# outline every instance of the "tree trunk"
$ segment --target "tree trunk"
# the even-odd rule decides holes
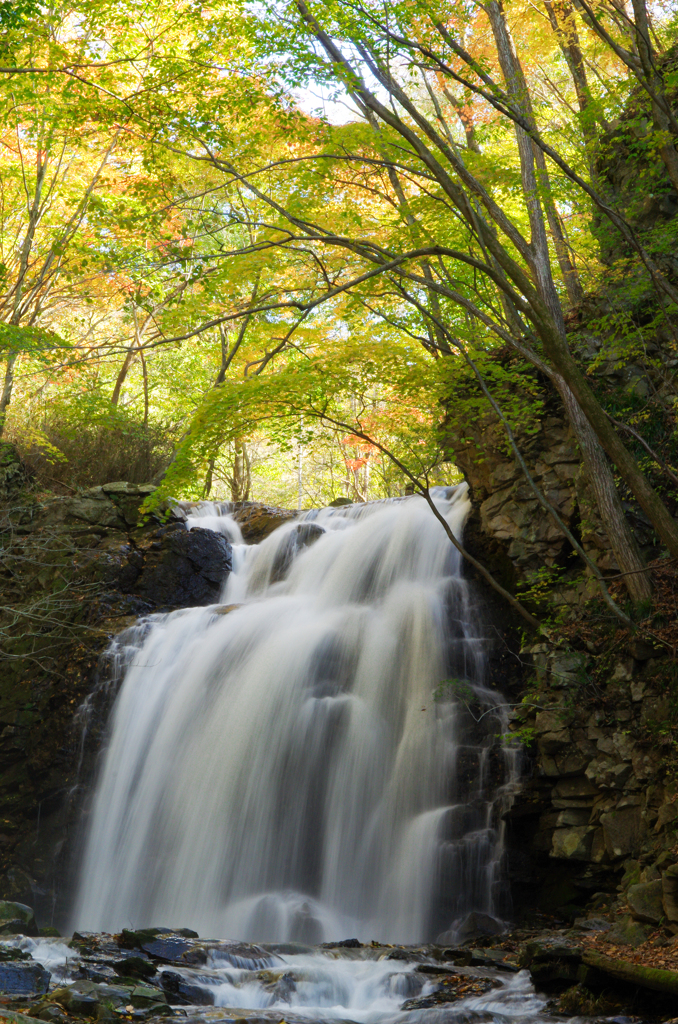
[[[618,436],[568,349],[566,341],[557,329],[553,328],[540,331],[546,355],[562,376],[572,391],[604,449],[657,531],[661,540],[673,557],[678,557],[678,526],[661,499],[640,469],[635,459]]]
[[[3,435],[6,424],[7,411],[11,401],[13,387],[15,366],[19,353],[16,351],[10,351],[7,358],[5,374],[2,392],[0,399],[0,439]]]
[[[675,125],[671,124],[670,108],[664,85],[656,65],[656,55],[651,41],[648,16],[644,0],[633,0],[633,5],[636,33],[636,44],[639,57],[647,83],[656,98],[652,100],[652,116],[655,129],[666,139],[659,147],[659,151],[674,189],[678,192],[678,153],[675,146]]]
[[[111,403],[114,407],[118,405],[122,388],[134,358],[135,353],[133,347],[130,347],[125,358],[115,383],[113,392],[111,396]]]
[[[520,155],[524,197],[529,213],[534,265],[535,280],[545,298],[554,290],[548,261],[548,250],[542,208],[545,212],[559,265],[570,303],[575,306],[582,300],[583,294],[578,273],[572,262],[552,196],[550,182],[543,152],[534,144],[524,130],[516,125],[515,131]],[[485,6],[492,28],[500,64],[508,95],[530,126],[536,126],[531,100],[525,77],[506,23],[502,5],[498,0],[488,0]]]
[[[603,527],[607,535],[620,572],[625,574],[624,582],[634,603],[651,601],[652,591],[650,577],[632,531],[625,516],[610,467],[599,442],[589,422],[569,387],[562,378],[555,378],[554,382],[564,402],[568,417],[578,442],[587,476],[594,494]]]
[[[251,489],[251,464],[245,443],[241,440],[238,440],[235,445],[235,450],[233,468],[233,474],[230,481],[231,487],[231,497],[233,502],[245,501],[249,500]]]

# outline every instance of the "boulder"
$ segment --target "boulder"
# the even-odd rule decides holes
[[[617,920],[610,932],[606,936],[606,940],[615,945],[628,946],[635,948],[645,942],[650,932],[650,928],[646,925],[641,924],[633,919],[630,915],[626,915]]]
[[[547,990],[561,990],[577,981],[577,973],[581,963],[581,948],[561,941],[548,939],[528,942],[523,949],[520,960],[520,966],[528,969],[536,987]]]
[[[179,961],[183,956],[193,948],[192,944],[184,938],[176,936],[160,936],[160,935],[148,941],[142,942],[141,947],[142,951],[152,958],[158,960],[170,963]]]
[[[205,946],[214,960],[227,962],[236,967],[253,970],[257,970],[271,965],[279,958],[260,945],[234,941],[211,942]],[[182,958],[187,962],[189,954]]]
[[[156,988],[139,984],[134,987],[130,994],[130,1003],[136,1009],[146,1009],[157,1006],[157,1004],[166,1004],[167,1000],[165,994]]]
[[[634,917],[643,922],[651,924],[658,924],[664,915],[662,900],[663,890],[662,879],[631,885],[626,894],[628,903]]]
[[[0,901],[0,934],[22,934],[32,936],[38,936],[38,929],[35,921],[33,909],[21,903],[9,901]]]
[[[147,979],[153,976],[156,972],[156,966],[148,960],[139,956],[131,956],[113,960],[109,962],[114,972],[121,977]]]
[[[425,1009],[457,1001],[459,999],[483,994],[499,984],[495,979],[480,978],[476,975],[469,975],[456,973],[447,975],[433,992],[425,996],[406,1000],[400,1007],[401,1011],[407,1011]]]
[[[214,997],[212,993],[199,985],[193,984],[177,973],[171,971],[163,970],[160,977],[160,983],[170,1005],[214,1005]]]
[[[47,992],[51,975],[42,965],[31,961],[11,961],[9,962],[0,962],[0,993],[13,996],[36,996]]]
[[[279,526],[297,517],[298,512],[283,509],[257,502],[244,502],[233,503],[232,510],[233,517],[240,527],[244,539],[250,543],[259,543]]]
[[[554,831],[552,839],[552,848],[550,852],[550,856],[557,859],[578,860],[588,861],[590,856],[594,830],[585,824],[568,828],[558,828]]]
[[[177,608],[211,604],[218,601],[222,586],[232,567],[231,545],[223,534],[199,528],[188,531],[182,523],[178,522],[157,531],[156,538],[147,549],[132,552],[120,575],[120,587],[125,592],[134,592],[159,608]]]
[[[600,823],[603,828],[606,848],[609,855],[613,859],[637,853],[641,845],[644,832],[640,806],[632,806],[603,813],[600,817]]]

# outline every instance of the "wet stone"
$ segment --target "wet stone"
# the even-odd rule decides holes
[[[160,936],[150,941],[142,943],[141,948],[143,952],[147,953],[150,957],[171,963],[177,961],[185,954],[192,950],[192,945],[185,939],[174,936],[166,938]]]
[[[225,961],[236,967],[251,969],[259,969],[270,965],[278,959],[262,946],[234,941],[230,942],[209,943],[205,947],[215,962],[216,967],[220,961]]]
[[[32,996],[41,994],[47,991],[51,975],[42,965],[31,961],[5,961],[0,964],[0,993],[16,996]]]
[[[23,961],[32,959],[29,953],[22,950],[17,947],[1,945],[0,948],[0,963],[11,961]]]
[[[153,987],[148,986],[138,985],[133,988],[130,995],[130,1002],[136,1008],[145,1008],[158,1003],[164,1003],[167,1001],[164,993]]]
[[[148,960],[139,956],[129,956],[109,963],[118,976],[129,978],[149,979],[156,973],[156,967]]]
[[[177,973],[170,971],[162,971],[160,978],[160,983],[169,1003],[176,1005],[214,1005],[214,995],[201,986],[192,983]]]
[[[117,976],[115,971],[110,967],[95,961],[90,963],[84,962],[80,964],[76,973],[76,979],[89,980],[93,982],[113,982]]]
[[[449,948],[444,950],[441,959],[457,966],[470,966],[472,957],[472,953],[470,949],[457,948],[459,949]]]
[[[500,984],[496,980],[460,974],[449,974],[441,983],[435,991],[427,995],[407,1000],[400,1007],[401,1011],[405,1011],[430,1008],[473,996],[481,995]]]

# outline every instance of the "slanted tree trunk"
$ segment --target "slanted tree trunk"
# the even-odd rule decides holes
[[[560,378],[554,381],[563,401],[580,449],[587,477],[595,498],[603,527],[607,535],[620,572],[625,574],[624,582],[634,604],[651,600],[652,592],[651,581],[643,558],[624,512],[611,469],[604,452],[589,422],[569,387]]]

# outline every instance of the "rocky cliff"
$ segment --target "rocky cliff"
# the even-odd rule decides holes
[[[678,934],[678,755],[678,680],[675,565],[661,554],[648,522],[631,502],[626,502],[627,515],[642,549],[651,561],[656,604],[630,636],[600,606],[590,574],[548,514],[538,505],[518,463],[507,450],[503,425],[488,413],[449,435],[448,445],[471,486],[473,508],[465,543],[512,589],[517,589],[545,623],[540,637],[527,637],[504,615],[495,649],[513,646],[513,663],[509,676],[496,679],[513,703],[511,728],[522,740],[526,753],[524,788],[508,818],[516,906],[554,913],[567,920],[614,911],[616,940],[636,946],[661,922]],[[536,430],[518,437],[522,452],[538,485],[595,562],[612,577],[618,571],[597,518],[577,449],[559,402],[547,395]],[[606,364],[601,385],[619,387],[619,365]],[[636,388],[648,375],[622,370]],[[618,600],[624,601],[620,581],[611,585]]]

